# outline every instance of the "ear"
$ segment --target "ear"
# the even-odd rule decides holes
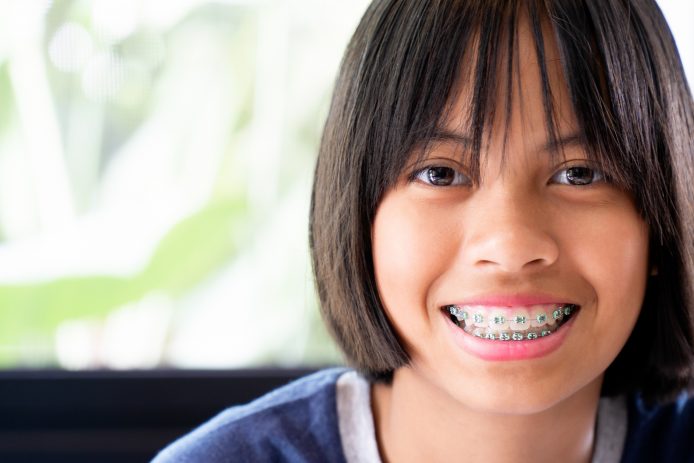
[[[654,261],[656,260],[654,255],[658,245],[653,241],[652,236],[649,240],[648,261],[650,267],[649,276],[657,276],[659,273],[658,265]]]

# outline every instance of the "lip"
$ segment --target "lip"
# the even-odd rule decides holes
[[[572,300],[559,296],[542,293],[518,293],[514,294],[491,294],[475,296],[459,301],[449,303],[452,305],[470,305],[508,307],[514,307],[547,304],[568,304],[566,303],[576,304]]]
[[[563,344],[577,317],[573,317],[564,324],[555,332],[548,336],[533,340],[513,341],[496,341],[479,338],[467,333],[457,326],[447,317],[442,313],[444,320],[455,344],[467,353],[486,361],[505,361],[524,360],[542,357],[548,355],[559,348]]]

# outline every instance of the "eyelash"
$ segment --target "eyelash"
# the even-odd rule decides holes
[[[443,165],[431,165],[420,169],[416,170],[411,174],[410,179],[412,181],[416,181],[418,180],[426,184],[431,186],[448,187],[457,186],[461,186],[461,184],[438,185],[431,183],[424,178],[429,177],[428,180],[432,180],[427,174],[430,174],[433,169],[446,169],[453,172],[454,179],[466,178],[468,181],[464,183],[471,186],[472,181],[459,171],[451,167]]]
[[[581,184],[561,183],[564,184],[574,186],[590,186],[596,183],[601,183],[607,181],[607,176],[601,171],[592,167],[583,165],[573,165],[560,170],[552,176],[552,179],[555,179],[559,174],[564,173],[563,178],[566,179],[568,178],[568,171],[572,169],[586,169],[590,171],[593,175],[590,183],[586,184]]]
[[[444,187],[467,186],[472,185],[472,180],[459,171],[449,166],[441,165],[431,165],[415,170],[410,176],[410,181],[420,181],[430,186],[437,187]],[[603,172],[588,165],[572,165],[559,170],[550,178],[554,181],[558,176],[567,182],[555,181],[555,183],[571,186],[585,187],[589,187],[597,183],[607,182],[608,178]],[[453,172],[454,178],[454,183],[457,179],[459,182],[445,185],[437,185],[430,182],[431,178],[430,176],[433,169],[446,169]],[[586,169],[592,173],[592,177],[590,183],[569,183],[570,169]],[[460,182],[460,178],[467,179],[467,181]]]

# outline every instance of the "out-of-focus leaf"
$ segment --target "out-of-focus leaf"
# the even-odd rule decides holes
[[[177,224],[166,234],[153,254],[149,264],[139,273],[130,278],[122,278],[107,276],[70,277],[48,282],[25,285],[0,285],[0,346],[19,345],[26,334],[49,338],[60,323],[66,320],[79,318],[102,317],[111,311],[128,303],[137,301],[150,292],[160,292],[177,295],[194,286],[232,258],[239,249],[246,235],[246,220],[243,200],[225,199],[215,201]],[[0,365],[13,364],[13,356],[6,350],[0,348]]]
[[[244,203],[237,201],[220,201],[214,203],[176,225],[165,237],[154,254],[148,266],[138,278],[138,284],[143,288],[155,288],[176,295],[189,289],[215,269],[228,262],[238,248],[238,243],[245,233],[246,225],[239,217],[245,218]]]

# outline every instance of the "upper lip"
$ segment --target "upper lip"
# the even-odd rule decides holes
[[[572,303],[569,298],[543,293],[515,293],[511,294],[487,294],[470,297],[456,302],[455,305],[472,305],[505,307],[512,307],[536,305],[547,304],[561,304]]]

